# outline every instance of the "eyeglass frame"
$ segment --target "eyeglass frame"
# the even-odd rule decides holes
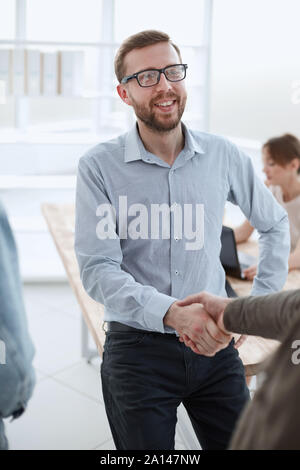
[[[164,74],[166,79],[171,82],[178,82],[184,80],[186,77],[186,71],[189,65],[180,63],[181,64],[175,64],[167,66],[161,69],[151,68],[142,70],[134,74],[127,76],[123,77],[121,81],[121,84],[125,84],[131,79],[136,78],[137,82],[141,88],[150,87],[157,85],[160,81],[161,76],[162,72]],[[157,83],[156,83],[152,85],[141,85],[138,79],[138,74],[143,73],[141,72],[146,72],[149,71],[157,71],[159,72],[158,79]],[[171,80],[166,76],[165,71],[168,67],[169,68],[180,65],[184,67],[184,77],[178,80]]]

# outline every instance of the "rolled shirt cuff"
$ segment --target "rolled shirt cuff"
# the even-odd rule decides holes
[[[151,297],[147,303],[144,308],[144,321],[147,327],[152,330],[162,333],[173,333],[177,331],[170,327],[164,325],[163,319],[167,312],[170,306],[179,299],[158,292]]]

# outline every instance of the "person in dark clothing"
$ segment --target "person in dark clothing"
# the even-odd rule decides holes
[[[223,331],[242,334],[258,336],[281,341],[279,348],[263,363],[264,377],[263,382],[256,392],[252,401],[246,405],[237,423],[228,449],[237,450],[300,450],[300,409],[298,402],[300,383],[300,288],[262,296],[253,296],[236,299],[227,299],[212,295],[205,292],[187,297],[181,304],[186,305],[194,302],[201,303]],[[186,336],[180,339],[196,353],[197,346]]]

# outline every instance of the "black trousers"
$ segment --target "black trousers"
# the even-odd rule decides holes
[[[227,449],[237,419],[249,398],[249,391],[245,380],[244,367],[232,340],[227,348],[219,352],[213,357],[198,355],[179,341],[176,335],[142,331],[140,332],[107,332],[101,369],[102,388],[107,416],[114,441],[117,450],[174,450],[175,430],[177,419],[177,408],[182,402],[187,411],[202,449]]]

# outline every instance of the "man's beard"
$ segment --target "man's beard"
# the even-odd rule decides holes
[[[131,97],[132,104],[136,115],[148,128],[154,131],[159,133],[168,132],[176,128],[180,121],[185,108],[186,100],[187,99],[186,94],[181,101],[178,96],[173,94],[172,96],[158,96],[150,102],[149,106],[139,104]],[[156,116],[154,108],[155,104],[154,103],[163,98],[166,100],[176,100],[177,104],[177,113],[172,119],[168,118],[164,120],[162,115],[161,120]]]

